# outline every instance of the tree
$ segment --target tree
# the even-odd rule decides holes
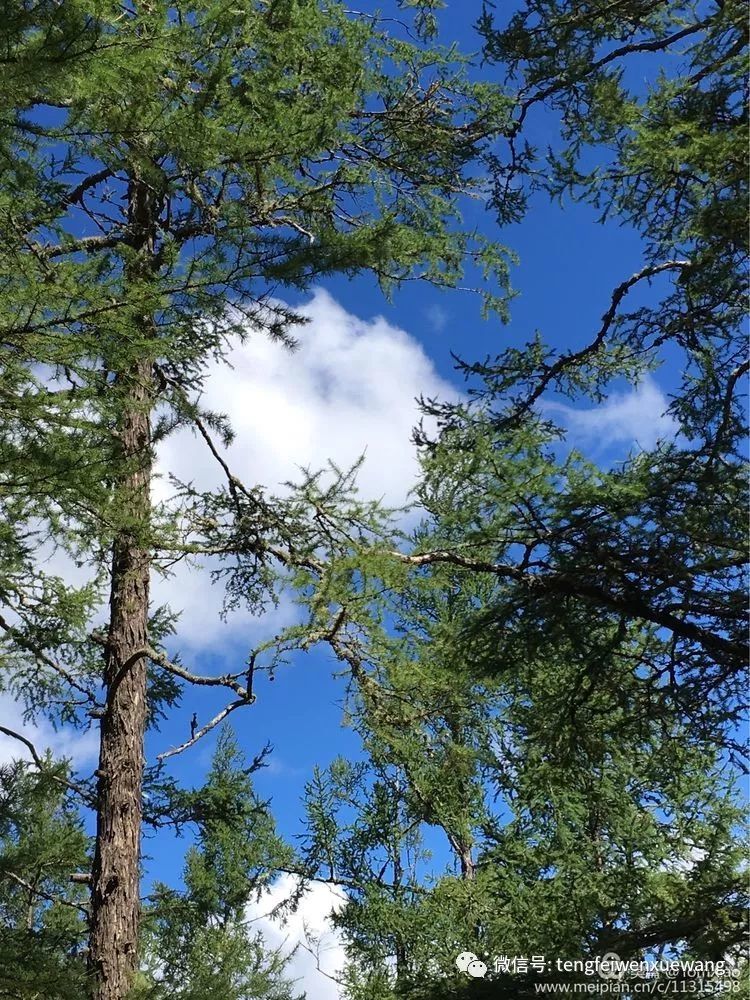
[[[519,952],[565,948],[577,956],[611,948],[625,955],[656,947],[706,956],[736,945],[748,903],[742,888],[736,779],[746,766],[740,728],[746,695],[744,595],[746,577],[744,423],[740,394],[748,368],[743,331],[747,249],[746,23],[738,4],[688,8],[671,4],[526,3],[502,25],[488,3],[480,22],[486,66],[497,67],[515,98],[509,156],[493,155],[494,207],[506,219],[520,219],[530,190],[588,200],[602,211],[602,223],[634,225],[643,235],[643,255],[615,290],[602,290],[602,322],[581,345],[556,354],[540,338],[480,363],[459,363],[468,381],[468,403],[425,402],[424,415],[438,422],[438,433],[419,431],[424,473],[416,496],[427,522],[414,539],[377,539],[333,573],[326,593],[336,601],[326,627],[356,677],[366,726],[386,742],[390,759],[411,760],[412,805],[436,751],[422,735],[423,715],[414,710],[436,682],[439,627],[429,592],[431,580],[447,602],[468,594],[454,627],[456,645],[450,676],[468,706],[479,703],[464,680],[496,692],[497,739],[504,760],[489,785],[509,795],[511,814],[475,833],[480,875],[469,888],[482,913],[480,937],[456,920],[466,946],[500,942]],[[679,433],[602,469],[570,448],[556,402],[601,403],[618,377],[634,383],[663,364],[677,382],[669,409]],[[397,655],[388,636],[396,609],[412,592],[411,611],[395,620],[408,637],[427,619],[426,671],[412,643]],[[501,985],[434,980],[423,969],[424,995],[497,995]],[[525,142],[525,123],[544,108],[548,126],[561,125],[546,156]],[[443,769],[438,787],[452,788],[450,768]],[[653,821],[654,798],[668,820]],[[434,912],[422,927],[444,926]],[[425,940],[413,940],[410,954],[419,955]]]
[[[429,946],[429,934],[420,933],[420,898],[419,871],[429,856],[424,846],[419,822],[409,807],[409,786],[402,766],[376,753],[370,759],[355,763],[338,758],[325,770],[317,769],[305,790],[306,824],[300,873],[306,878],[338,886],[345,895],[347,905],[331,914],[331,923],[343,932],[351,959],[338,979],[345,996],[365,996],[377,1000],[390,995],[390,980],[407,978],[422,940]]]
[[[197,677],[158,648],[170,615],[148,606],[151,572],[203,551],[236,556],[238,591],[255,611],[271,599],[279,577],[311,564],[312,553],[329,546],[330,529],[308,515],[315,502],[329,504],[333,523],[356,523],[362,507],[346,501],[347,484],[322,492],[315,478],[281,502],[233,478],[212,436],[230,434],[219,415],[202,413],[198,399],[207,362],[226,353],[232,338],[264,333],[290,343],[295,312],[275,296],[282,289],[304,290],[325,274],[371,272],[387,287],[416,276],[445,286],[456,283],[465,259],[481,261],[488,274],[503,278],[503,258],[455,226],[456,198],[473,186],[467,166],[506,119],[506,106],[491,88],[468,85],[452,55],[386,35],[378,20],[349,16],[342,5],[303,0],[263,0],[240,6],[204,0],[174,4],[152,0],[127,8],[115,3],[20,4],[2,24],[3,59],[10,80],[3,119],[3,250],[0,262],[2,344],[7,365],[2,381],[2,501],[9,525],[4,531],[2,593],[9,685],[32,709],[100,719],[101,745],[96,787],[97,833],[92,878],[91,966],[100,1000],[125,996],[136,967],[144,733],[148,718],[175,700],[180,682],[224,688],[233,699],[218,716],[197,729],[196,738],[254,697],[244,669],[228,677]],[[182,485],[171,504],[156,507],[151,493],[156,447],[166,433],[191,424],[215,457],[225,485],[209,496]],[[35,556],[44,541],[92,570],[84,588],[41,570]],[[106,627],[93,631],[91,617],[103,597],[110,603]]]
[[[499,27],[488,4],[479,25],[488,63],[499,65],[517,91],[513,151],[506,166],[495,161],[496,207],[522,205],[522,195],[539,183],[554,196],[568,192],[601,208],[603,223],[625,222],[642,232],[644,262],[611,293],[604,293],[602,325],[583,346],[557,355],[539,339],[480,363],[460,365],[469,382],[470,404],[427,403],[424,411],[440,423],[437,439],[419,436],[426,449],[421,505],[443,525],[442,549],[414,551],[407,560],[415,569],[443,562],[508,583],[481,620],[490,657],[503,650],[509,622],[525,622],[542,643],[552,627],[577,620],[598,623],[644,623],[661,639],[645,666],[644,690],[657,700],[670,700],[702,737],[737,756],[736,723],[742,709],[746,660],[743,589],[747,561],[744,531],[737,514],[746,500],[742,446],[745,430],[740,393],[748,369],[742,332],[745,281],[747,181],[746,107],[743,98],[746,27],[738,6],[730,3],[687,14],[671,3],[621,5],[616,19],[605,2],[579,13],[568,5],[528,3]],[[662,364],[681,376],[668,410],[680,430],[674,439],[630,455],[621,465],[602,469],[574,454],[560,459],[565,429],[547,404],[567,400],[602,402],[615,377],[635,381]],[[535,107],[558,114],[562,131],[540,171],[540,156],[522,142],[524,125]],[[504,457],[514,455],[538,471],[515,488],[515,510],[509,510],[503,476],[511,475]],[[652,292],[630,312],[622,312],[629,292],[653,284]],[[654,82],[645,91],[628,83],[633,69],[648,69]],[[644,53],[662,58],[644,65]]]
[[[740,5],[727,2],[687,11],[673,3],[619,5],[616,19],[605,2],[578,13],[567,4],[524,4],[506,25],[497,25],[488,4],[479,25],[488,62],[500,64],[517,90],[516,133],[520,143],[527,118],[542,106],[560,117],[560,135],[547,161],[543,185],[554,197],[567,192],[600,208],[603,222],[616,220],[635,227],[643,236],[643,258],[608,298],[600,329],[581,348],[557,355],[538,341],[466,369],[481,378],[476,391],[493,411],[486,427],[502,441],[504,428],[529,420],[552,394],[601,401],[613,377],[635,380],[665,362],[681,378],[670,408],[682,437],[631,459],[623,468],[600,475],[591,469],[577,487],[565,471],[564,499],[548,521],[543,511],[525,516],[529,569],[517,582],[531,603],[578,599],[594,611],[647,621],[673,637],[672,652],[662,662],[663,673],[699,720],[706,704],[735,705],[746,660],[740,591],[746,552],[735,512],[745,498],[742,455],[744,423],[739,394],[748,369],[741,332],[746,278],[747,163],[745,82],[746,24]],[[517,162],[495,172],[497,204],[505,185],[526,188],[525,173],[540,160],[527,146]],[[629,294],[654,285],[645,303],[623,313]],[[635,68],[648,75],[646,88],[632,82]]]
[[[572,455],[568,462],[546,459],[545,487],[523,489],[516,520],[491,523],[491,512],[477,537],[492,543],[497,564],[474,567],[513,582],[511,601],[487,612],[486,627],[520,614],[546,628],[576,607],[596,620],[647,622],[663,639],[661,651],[648,662],[649,688],[672,700],[697,731],[736,755],[735,726],[741,712],[747,654],[742,593],[747,561],[744,533],[736,513],[746,501],[742,444],[745,432],[740,393],[748,369],[742,332],[745,281],[747,184],[746,109],[743,98],[746,25],[738,6],[730,3],[685,16],[671,3],[625,5],[613,22],[607,4],[597,5],[583,17],[563,5],[529,4],[499,28],[487,8],[480,24],[488,61],[501,61],[518,89],[518,140],[532,108],[544,105],[561,116],[561,138],[549,157],[549,191],[588,200],[602,210],[602,221],[623,221],[642,232],[644,260],[610,295],[599,331],[581,348],[557,355],[538,340],[482,363],[465,365],[477,406],[433,408],[446,429],[429,463],[427,492],[437,498],[447,456],[468,479],[461,499],[477,512],[496,491],[489,455],[499,450],[542,446],[564,433],[545,406],[551,395],[601,402],[615,377],[637,381],[646,371],[665,365],[682,379],[669,408],[680,430],[676,439],[631,456],[620,466],[602,471]],[[654,82],[645,92],[629,84],[628,66],[647,52],[662,58],[646,65]],[[621,311],[631,291],[654,281],[652,297],[629,312]],[[512,178],[496,171],[496,183],[521,185],[533,151],[527,149]],[[512,540],[524,547],[520,558],[498,557]],[[475,446],[487,457],[472,466],[464,451]],[[470,568],[471,552],[457,555]],[[664,54],[679,55],[666,66]]]
[[[290,863],[291,851],[277,838],[267,805],[259,800],[253,790],[251,774],[262,762],[263,756],[248,766],[230,730],[222,729],[205,786],[189,794],[197,824],[197,838],[187,853],[182,892],[157,883],[145,919],[145,969],[140,975],[133,995],[151,1000],[175,997],[184,1000],[206,1000],[219,996],[228,1000],[289,1000],[295,995],[293,982],[283,975],[287,959],[281,952],[269,952],[260,936],[247,921],[246,907],[260,895],[278,869]]]
[[[263,892],[279,868],[291,866],[292,852],[277,836],[267,805],[253,791],[252,774],[265,763],[268,747],[249,763],[239,751],[231,730],[222,729],[210,771],[203,787],[178,792],[182,822],[198,832],[187,852],[183,891],[157,883],[148,898],[143,929],[143,957],[132,996],[158,1000],[162,997],[209,998],[217,995],[238,1000],[290,1000],[294,986],[283,973],[289,956],[270,950],[246,918],[246,906]],[[0,996],[15,1000],[43,997],[55,1000],[91,997],[93,983],[87,972],[86,954],[90,908],[84,880],[93,845],[84,832],[80,810],[69,800],[70,778],[68,767],[46,756],[31,764],[17,761],[2,767],[0,808],[0,912],[4,926],[0,951]]]
[[[87,995],[85,956],[88,910],[85,887],[71,882],[71,873],[87,870],[89,863],[89,838],[84,834],[79,815],[66,801],[67,767],[42,758],[43,769],[39,771],[23,762],[12,762],[0,769],[0,919],[2,923],[0,938],[0,997],[27,1000],[42,996],[51,1000],[72,1000]]]
[[[748,34],[738,4],[724,3],[691,12],[667,3],[619,5],[616,19],[605,2],[579,12],[566,4],[524,4],[506,25],[497,25],[489,3],[479,23],[486,63],[506,74],[509,93],[515,90],[509,157],[494,160],[495,209],[518,215],[533,188],[589,200],[601,209],[603,224],[627,223],[643,233],[643,257],[614,291],[604,290],[602,324],[582,346],[557,354],[539,338],[479,363],[459,362],[468,382],[468,402],[425,401],[424,414],[438,422],[438,434],[417,433],[425,454],[418,503],[440,529],[389,555],[417,574],[443,563],[500,584],[477,619],[477,655],[483,664],[515,658],[519,634],[538,651],[576,628],[589,658],[609,655],[613,627],[629,642],[631,625],[654,633],[642,670],[644,712],[668,706],[708,745],[724,747],[735,761],[743,754],[736,728],[742,712],[747,654],[743,591],[747,560],[744,528],[737,514],[746,501],[741,390],[748,369],[742,333],[746,254],[747,158],[744,62]],[[602,403],[616,378],[635,382],[660,365],[680,376],[669,409],[679,433],[652,449],[635,451],[620,464],[600,468],[564,447],[566,429],[549,402]],[[338,578],[341,611],[330,614],[342,650],[348,611],[366,630],[378,621],[361,610],[380,579],[398,589],[404,582],[388,562],[388,543],[378,539],[367,554],[372,582],[347,588],[345,563]],[[535,108],[562,126],[546,159],[524,144],[524,127]],[[645,89],[629,83],[636,71],[648,70],[653,83]],[[623,312],[632,291],[642,294],[635,308]]]
[[[441,567],[401,590],[388,612],[389,632],[363,661],[350,708],[368,755],[357,766],[341,761],[309,786],[306,860],[314,876],[339,884],[350,902],[333,916],[347,943],[346,997],[385,1000],[401,997],[534,996],[538,981],[571,982],[558,968],[528,969],[529,958],[592,959],[614,950],[625,961],[679,956],[683,961],[737,959],[743,948],[748,900],[743,870],[742,813],[737,787],[716,748],[688,728],[679,713],[645,712],[633,662],[648,656],[649,630],[630,628],[628,657],[609,628],[610,651],[586,664],[582,626],[556,630],[549,644],[535,650],[517,633],[514,658],[477,660],[472,623],[491,596],[492,583]],[[527,972],[510,971],[474,985],[456,971],[454,960],[463,951],[475,952],[492,969],[494,958],[525,956]],[[512,462],[508,460],[508,497],[513,497]],[[589,636],[595,649],[605,638]]]

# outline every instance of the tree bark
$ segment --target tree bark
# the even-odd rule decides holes
[[[92,913],[90,943],[90,962],[96,1000],[124,1000],[130,990],[136,969],[140,908],[140,852],[145,733],[147,717],[147,662],[143,651],[148,644],[149,587],[151,552],[148,539],[151,509],[150,486],[152,463],[150,412],[153,400],[153,363],[150,355],[134,359],[126,370],[118,372],[114,391],[121,393],[120,411],[115,432],[122,472],[115,490],[116,512],[120,525],[113,544],[109,628],[103,676],[107,695],[105,712],[101,720],[96,842],[92,881]],[[124,277],[136,283],[145,279],[153,260],[154,207],[152,193],[145,184],[135,179],[130,186],[129,210],[133,247],[140,255]],[[134,321],[141,335],[153,330],[153,317],[135,314]]]
[[[471,841],[458,840],[457,845],[457,851],[459,859],[461,879],[467,881],[472,881],[475,877],[475,864],[473,858]]]

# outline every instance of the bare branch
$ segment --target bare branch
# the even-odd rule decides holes
[[[226,674],[217,676],[207,675],[197,675],[171,660],[164,654],[150,646],[144,646],[132,654],[121,666],[118,674],[110,686],[109,700],[111,701],[113,691],[119,683],[123,676],[131,667],[135,663],[145,657],[158,666],[194,685],[204,686],[227,687],[242,699],[249,702],[254,701],[254,697],[241,685],[237,683],[237,678],[247,674],[247,668],[234,674]],[[91,640],[104,648],[107,646],[107,639],[99,633],[93,632],[90,636]]]
[[[35,243],[31,245],[32,251],[42,259],[51,259],[78,253],[86,253],[114,247],[123,244],[126,238],[122,235],[110,235],[84,237],[79,239],[52,245]]]
[[[622,299],[638,282],[654,277],[663,272],[673,270],[684,270],[690,268],[691,262],[687,260],[669,260],[656,265],[648,266],[636,273],[616,287],[612,294],[609,308],[602,318],[602,324],[594,339],[581,350],[563,355],[543,373],[534,389],[512,413],[501,422],[501,426],[506,426],[516,421],[520,415],[526,413],[543,394],[552,382],[559,378],[566,370],[579,364],[588,357],[596,353],[604,344]]]
[[[152,662],[173,674],[195,685],[210,686],[221,686],[229,688],[242,700],[247,703],[252,703],[256,698],[241,685],[237,683],[236,678],[248,674],[246,669],[236,674],[226,674],[218,676],[204,675],[198,675],[191,672],[171,661],[163,654],[150,647],[146,647],[143,652]]]
[[[84,904],[74,902],[48,893],[34,886],[13,872],[9,871],[0,872],[0,878],[5,877],[13,881],[31,893],[50,902],[57,903],[77,910],[82,913],[88,921],[90,914],[89,908]]]
[[[103,181],[113,176],[113,172],[110,168],[106,167],[86,177],[75,187],[65,194],[63,201],[64,205],[69,206],[79,202],[85,192],[96,186]]]
[[[217,726],[230,714],[238,708],[253,703],[250,699],[245,697],[230,703],[215,716],[204,726],[195,732],[191,739],[176,747],[170,749],[157,755],[157,760],[161,762],[166,759],[179,754],[196,744],[200,739]]]

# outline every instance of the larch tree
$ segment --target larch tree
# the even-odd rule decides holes
[[[492,659],[523,623],[544,644],[557,627],[588,620],[592,638],[602,623],[650,627],[657,643],[644,665],[644,697],[682,714],[693,733],[740,763],[743,753],[736,726],[743,713],[747,656],[744,598],[748,550],[739,511],[746,505],[743,394],[748,368],[744,333],[747,241],[746,23],[740,5],[721,3],[702,9],[666,3],[619,5],[616,18],[606,2],[580,12],[571,4],[525,4],[504,24],[497,24],[490,4],[479,23],[487,59],[517,92],[509,162],[495,162],[496,209],[519,213],[531,189],[588,200],[601,210],[603,224],[629,224],[642,234],[642,258],[615,289],[602,289],[602,320],[580,346],[558,353],[539,338],[479,363],[459,364],[468,381],[468,398],[460,403],[426,402],[425,413],[440,424],[439,434],[417,435],[424,448],[424,477],[417,499],[439,526],[440,548],[419,545],[397,557],[417,573],[441,563],[505,583],[482,612],[480,641]],[[624,461],[601,468],[565,447],[564,405],[602,403],[617,377],[634,384],[659,369],[667,376],[670,401],[664,407],[676,430],[651,448],[635,448]],[[552,147],[546,158],[525,142],[524,127],[535,109],[548,109]],[[512,487],[513,511],[499,469],[513,483],[526,464],[537,472]],[[506,457],[516,455],[519,468],[507,468]]]
[[[744,753],[736,726],[744,709],[747,656],[743,593],[747,577],[747,546],[738,512],[747,503],[743,396],[748,372],[743,326],[747,279],[748,170],[746,76],[748,33],[742,4],[684,5],[665,3],[618,5],[616,17],[606,2],[581,12],[569,4],[525,4],[505,23],[497,23],[489,4],[479,24],[486,58],[517,92],[515,156],[495,170],[496,205],[513,189],[518,197],[534,189],[587,201],[600,211],[603,225],[626,224],[642,234],[642,255],[616,289],[602,289],[602,323],[576,347],[557,353],[540,338],[481,363],[464,366],[475,402],[467,408],[435,408],[446,432],[434,456],[434,485],[441,479],[440,459],[452,451],[464,475],[466,442],[481,440],[484,450],[514,448],[514,435],[565,434],[550,404],[577,400],[585,405],[605,401],[616,377],[636,384],[652,371],[664,374],[675,433],[652,448],[638,448],[620,465],[603,469],[577,459],[550,464],[548,482],[558,497],[525,492],[514,532],[524,554],[490,570],[515,585],[512,602],[487,611],[487,629],[515,614],[537,619],[541,630],[579,607],[595,620],[647,623],[664,641],[660,653],[649,658],[647,687],[683,714],[692,731],[740,762]],[[543,107],[559,127],[546,158],[524,143],[525,124]],[[487,527],[483,539],[508,540],[507,529]],[[482,504],[480,480],[470,490]]]
[[[353,669],[364,725],[388,743],[394,759],[412,758],[412,804],[437,749],[421,745],[423,718],[416,709],[437,679],[438,618],[429,619],[426,681],[413,648],[396,657],[389,634],[399,602],[429,581],[469,600],[456,625],[454,684],[467,677],[498,692],[498,747],[505,762],[495,776],[511,800],[511,816],[474,831],[485,939],[512,949],[568,950],[572,957],[613,949],[624,956],[652,953],[716,956],[732,952],[743,940],[748,901],[742,872],[738,780],[747,767],[742,725],[746,701],[746,426],[742,395],[748,370],[744,332],[747,270],[747,24],[742,4],[528,3],[507,19],[489,2],[480,21],[487,76],[498,75],[515,98],[509,156],[493,160],[494,207],[507,221],[522,219],[530,193],[585,200],[599,209],[603,225],[628,225],[642,234],[642,251],[616,287],[601,289],[602,319],[579,344],[555,351],[540,337],[479,363],[461,363],[469,393],[459,402],[425,401],[424,412],[438,432],[419,432],[424,472],[415,497],[427,520],[417,537],[363,545],[358,556],[333,568],[327,594],[337,599],[320,626]],[[634,384],[661,369],[675,434],[602,464],[587,460],[566,441],[565,409],[604,403],[616,378]],[[502,984],[430,979],[427,968],[424,996],[497,996]],[[536,112],[546,115],[551,149],[539,153],[528,141],[528,126]],[[406,636],[416,633],[433,600],[425,595],[400,624]],[[445,768],[440,787],[450,791],[452,771]],[[370,933],[379,919],[375,906],[368,912]],[[449,699],[433,706],[432,726]],[[522,984],[511,979],[505,986],[516,996]],[[387,961],[376,973],[388,983]],[[486,589],[472,603],[478,579]],[[477,704],[467,686],[465,705]],[[435,915],[422,926],[441,926]]]
[[[264,764],[264,753],[249,763],[242,754],[230,729],[222,730],[204,786],[184,794],[198,830],[194,844],[188,849],[183,877],[184,890],[179,891],[158,882],[152,891],[144,918],[142,969],[137,976],[133,996],[139,1000],[213,1000],[304,1000],[285,971],[291,951],[269,949],[249,918],[247,907],[259,898],[278,870],[289,866],[294,852],[277,837],[267,804],[259,799],[253,788],[252,773]]]
[[[0,768],[0,997],[30,1000],[43,996],[52,1000],[76,1000],[87,993],[85,954],[89,896],[84,885],[71,882],[71,873],[86,871],[90,847],[79,812],[67,795],[70,779],[68,768],[45,757],[39,759],[40,768],[17,760]]]
[[[326,274],[372,272],[386,288],[413,278],[454,286],[467,262],[485,269],[490,306],[506,274],[503,254],[460,230],[456,200],[476,187],[469,164],[507,123],[508,106],[494,87],[469,84],[453,54],[385,30],[379,20],[314,0],[87,2],[5,4],[0,29],[4,90],[1,100],[0,391],[0,501],[5,521],[0,552],[0,627],[3,633],[3,684],[32,711],[69,722],[96,719],[100,728],[99,766],[84,792],[96,809],[97,825],[91,887],[90,970],[98,1000],[121,1000],[129,991],[138,962],[140,836],[143,816],[144,736],[149,721],[175,702],[183,683],[226,690],[232,701],[186,742],[192,744],[230,712],[253,702],[252,673],[257,651],[237,673],[202,677],[165,655],[162,641],[174,625],[171,612],[150,606],[151,576],[179,559],[208,552],[232,560],[232,597],[260,611],[283,584],[320,576],[320,565],[378,524],[372,508],[353,499],[348,476],[326,485],[313,476],[281,500],[235,478],[220,452],[230,433],[220,415],[201,412],[200,393],[207,364],[226,355],[234,338],[268,335],[291,344],[296,315],[279,295],[307,288]],[[158,442],[175,428],[190,425],[215,458],[223,485],[208,495],[180,485],[170,501],[156,504],[152,491]],[[89,573],[85,584],[43,567],[39,554],[63,553]],[[291,631],[280,645],[308,645],[317,637]],[[427,31],[431,4],[410,4]],[[109,603],[104,625],[91,627],[102,602]]]
[[[661,956],[735,963],[742,970],[747,904],[740,788],[717,747],[668,702],[644,698],[643,666],[660,653],[660,639],[639,624],[594,623],[584,611],[550,622],[546,636],[521,614],[506,621],[504,642],[482,638],[486,607],[496,607],[507,584],[442,565],[408,579],[380,574],[371,580],[381,602],[386,580],[392,598],[379,608],[387,630],[366,624],[371,646],[360,641],[349,709],[367,754],[361,763],[338,762],[309,784],[307,800],[308,825],[302,858],[310,877],[336,883],[349,900],[332,918],[345,939],[349,961],[340,978],[345,996],[358,1000],[428,997],[534,996],[540,981],[562,984],[573,980],[547,961],[592,958],[611,951],[635,961]],[[477,461],[491,461],[499,488],[486,501],[513,517],[524,479],[541,471],[517,453],[503,457],[496,452]],[[480,956],[491,971],[487,983],[471,982],[455,968],[455,957],[466,950]],[[450,545],[448,536],[429,522],[418,534],[420,544]],[[442,497],[457,501],[466,470],[454,480],[442,479]],[[527,964],[512,968],[514,956]]]

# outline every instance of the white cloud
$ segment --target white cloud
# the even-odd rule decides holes
[[[226,414],[237,436],[225,453],[233,472],[250,486],[262,484],[271,492],[283,492],[283,482],[300,478],[300,467],[321,468],[330,460],[345,468],[366,454],[358,480],[363,496],[382,499],[391,506],[402,506],[417,478],[418,464],[410,433],[419,419],[416,398],[420,395],[457,399],[457,392],[438,375],[431,360],[416,340],[381,317],[362,319],[346,311],[326,291],[318,290],[300,310],[310,321],[293,331],[300,347],[292,352],[260,333],[253,333],[244,344],[237,343],[227,357],[229,364],[211,365],[202,402],[206,408]],[[182,612],[176,644],[191,657],[207,648],[222,659],[235,656],[238,642],[257,642],[259,629],[266,638],[294,620],[295,609],[289,601],[265,615],[259,625],[242,610],[223,623],[220,614],[224,594],[222,583],[210,584],[210,562],[176,565],[172,578],[152,580],[152,599]],[[153,486],[156,500],[166,500],[171,494],[168,472],[203,489],[221,484],[223,473],[201,439],[185,428],[162,441],[158,456],[159,477]],[[90,567],[77,568],[64,552],[43,550],[44,569],[80,584],[88,579]],[[437,326],[442,314],[434,313]]]
[[[425,309],[424,314],[427,321],[434,332],[441,333],[447,328],[450,319],[450,315],[444,307],[438,304],[432,304]]]
[[[557,402],[544,402],[544,412],[559,415],[571,433],[585,443],[594,445],[597,451],[618,445],[635,446],[645,450],[651,449],[660,441],[676,437],[679,430],[678,422],[666,412],[669,404],[668,400],[654,380],[647,376],[635,389],[626,393],[612,393],[604,404],[590,409],[579,409]]]
[[[403,505],[419,471],[410,433],[419,418],[416,397],[421,394],[456,399],[456,391],[438,376],[429,357],[413,338],[381,317],[366,321],[347,312],[326,292],[319,289],[301,311],[310,321],[294,331],[300,347],[294,352],[260,334],[253,334],[246,343],[236,345],[228,358],[230,365],[215,364],[210,371],[202,403],[209,409],[226,414],[237,436],[225,455],[232,469],[249,486],[261,484],[278,493],[285,481],[300,479],[299,468],[321,469],[330,459],[343,468],[351,465],[364,453],[366,458],[358,479],[361,493],[368,498],[382,498],[391,506]],[[179,567],[173,581],[155,582],[154,597],[183,610],[179,637],[195,649],[214,644],[217,638],[230,635],[220,622],[221,586],[210,588],[205,570]],[[204,489],[221,482],[222,473],[202,441],[186,428],[167,439],[159,450],[159,468]],[[169,484],[164,477],[155,485],[157,498],[169,496]],[[246,615],[234,620],[247,628]],[[283,620],[277,614],[274,628]]]
[[[75,768],[80,768],[94,763],[98,756],[98,733],[93,725],[87,730],[83,731],[67,726],[56,729],[47,721],[41,717],[32,723],[24,722],[22,708],[9,694],[1,694],[0,699],[0,724],[20,734],[30,740],[40,755],[49,749],[56,758],[66,757],[71,760]],[[0,732],[0,764],[8,763],[12,760],[31,760],[31,753],[22,742]]]
[[[311,884],[295,911],[284,918],[270,916],[274,909],[292,896],[298,885],[298,879],[291,875],[284,875],[256,902],[249,905],[245,916],[262,934],[267,945],[273,949],[282,948],[286,954],[296,948],[287,969],[289,977],[296,980],[300,990],[306,992],[307,1000],[339,1000],[342,991],[336,981],[345,964],[345,953],[341,935],[330,927],[331,913],[343,905],[345,898],[341,891],[327,884],[317,883]]]
[[[439,377],[421,346],[405,332],[380,317],[365,321],[345,311],[327,292],[319,290],[301,311],[310,322],[294,331],[300,347],[292,352],[261,334],[253,334],[245,344],[238,344],[228,358],[231,366],[215,364],[210,371],[203,402],[207,407],[227,414],[237,438],[226,454],[232,469],[250,485],[263,484],[272,489],[297,476],[300,467],[322,468],[329,458],[344,466],[351,465],[365,451],[366,459],[359,481],[362,494],[402,504],[417,475],[416,456],[409,437],[418,417],[415,397],[422,393],[455,399],[456,391]],[[160,452],[160,466],[204,486],[216,482],[218,469],[203,445],[187,430],[168,438]]]

